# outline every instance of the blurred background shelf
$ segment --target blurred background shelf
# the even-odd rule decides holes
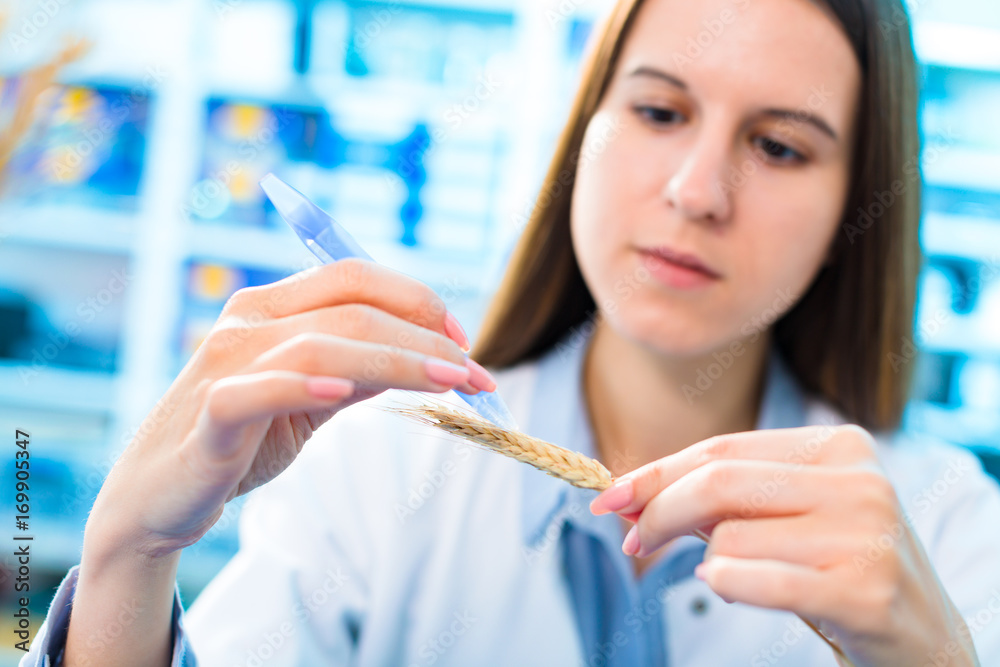
[[[120,380],[114,374],[55,367],[45,362],[42,356],[42,363],[19,364],[9,360],[0,361],[0,403],[6,408],[18,408],[77,411],[112,412],[116,396],[116,383]]]
[[[138,223],[134,214],[111,210],[103,210],[77,206],[36,204],[32,205],[0,205],[0,220],[4,221],[5,241],[108,253],[127,254],[131,252],[134,236],[134,228]]]
[[[917,23],[914,30],[914,44],[923,62],[931,65],[959,69],[979,70],[989,74],[994,74],[1000,70],[1000,50],[996,49],[1000,41],[1000,27],[984,25],[971,25],[949,22],[927,21]],[[987,15],[976,18],[990,21],[988,4],[983,3],[960,3],[980,6]],[[991,9],[995,19],[996,10],[995,6]]]
[[[291,231],[248,228],[231,225],[218,224],[210,225],[188,226],[186,230],[188,236],[186,244],[187,253],[190,258],[225,263],[246,263],[257,267],[281,271],[310,260],[311,256]]]
[[[921,234],[923,247],[928,254],[962,257],[984,264],[997,263],[1000,270],[1000,217],[984,217],[946,214],[931,212],[926,214]]]

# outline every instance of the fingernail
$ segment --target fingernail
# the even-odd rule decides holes
[[[706,567],[705,563],[699,563],[694,570],[694,574],[699,580],[706,581]]]
[[[477,388],[472,386],[469,382],[454,387],[458,391],[464,393],[468,395],[474,395],[479,394],[481,390]]]
[[[467,335],[455,316],[450,311],[446,315],[444,324],[446,333],[449,337],[460,346],[463,351],[467,352],[471,349],[471,345]]]
[[[628,506],[632,502],[634,494],[634,490],[632,482],[629,478],[624,480],[620,480],[605,490],[592,501],[590,506],[591,512],[597,515],[616,511]]]
[[[318,398],[325,399],[334,399],[345,398],[353,392],[354,388],[354,383],[345,379],[330,377],[313,377],[306,380],[306,389],[309,394]]]
[[[426,374],[431,381],[441,385],[453,386],[463,383],[469,379],[470,373],[467,368],[450,363],[446,361],[434,358],[430,358],[425,361]]]
[[[471,359],[466,359],[466,367],[470,374],[469,379],[469,383],[473,386],[483,391],[491,392],[496,389],[496,382],[492,375],[478,363]]]
[[[638,531],[638,526],[634,524],[627,534],[622,545],[622,549],[625,554],[631,556],[639,552],[640,547]]]

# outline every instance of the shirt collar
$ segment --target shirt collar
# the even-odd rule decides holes
[[[526,432],[533,436],[593,457],[595,450],[587,413],[581,378],[583,361],[594,326],[592,319],[572,331],[538,360],[534,391]],[[593,491],[579,489],[527,466],[522,467],[522,537],[526,548],[533,549],[565,521],[585,519],[589,512],[589,500],[596,495]],[[804,393],[776,348],[771,346],[765,371],[764,390],[755,430],[797,427],[805,423],[806,403]]]

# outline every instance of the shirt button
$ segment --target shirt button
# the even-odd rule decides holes
[[[691,611],[694,615],[699,616],[706,614],[708,610],[708,602],[706,598],[700,596],[695,598],[691,602]]]

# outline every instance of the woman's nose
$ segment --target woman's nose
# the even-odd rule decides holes
[[[666,183],[663,194],[665,201],[688,220],[718,223],[727,219],[730,213],[730,188],[725,187],[729,153],[723,142],[708,136],[703,136],[697,141],[688,154],[684,156],[677,168]]]

